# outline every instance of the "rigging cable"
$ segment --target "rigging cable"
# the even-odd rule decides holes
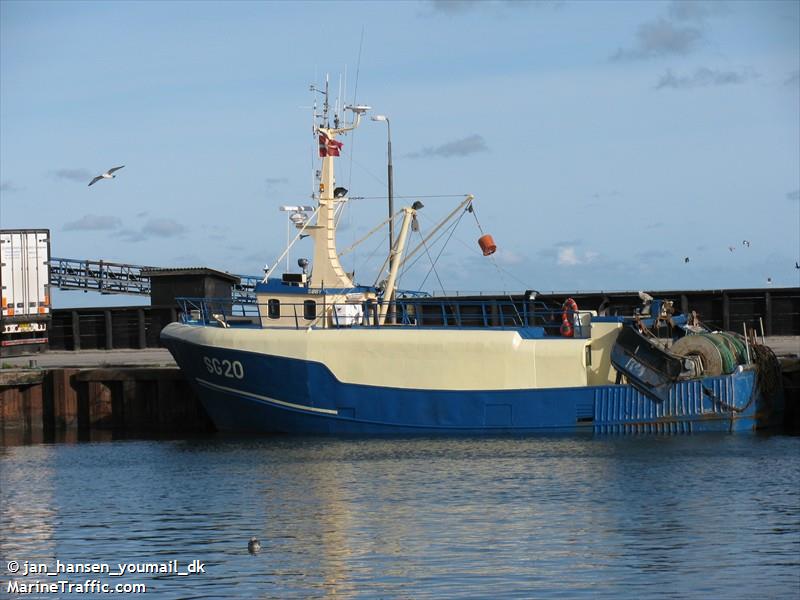
[[[418,232],[422,241],[425,252],[429,259],[431,263],[431,268],[433,271],[442,290],[443,295],[446,295],[444,288],[438,273],[435,268],[435,263],[431,256],[427,246],[421,232]],[[424,285],[424,280],[423,283],[420,288]]]
[[[503,272],[498,265],[494,254],[490,254],[491,261],[500,277],[504,291],[506,291],[507,286]],[[511,301],[511,305],[519,321],[520,327],[524,322],[510,293],[506,293],[507,297]],[[482,236],[486,234],[485,233],[479,221],[473,204],[470,204],[468,211],[472,213],[474,217],[479,230]]]
[[[436,237],[432,240],[430,245],[433,246],[437,244],[441,238],[454,228],[455,222],[453,222],[436,234]],[[421,254],[410,262],[409,268],[414,266],[422,257]],[[405,263],[409,260],[407,256],[403,262]],[[420,247],[418,246],[414,249],[416,250]],[[427,236],[430,237],[430,234]]]
[[[526,282],[517,277],[513,272],[509,271],[498,264],[495,265],[508,276],[522,285],[523,289],[530,289],[534,286],[530,282]],[[472,244],[469,244],[459,237],[454,235],[454,239],[467,249],[470,253],[483,256],[480,250]]]
[[[364,258],[364,259],[359,266],[359,268],[363,267],[371,261],[378,251],[385,243],[388,237],[388,233],[384,233],[384,234],[376,246],[368,256]],[[376,283],[372,286],[377,288],[377,278],[380,278],[382,274],[382,271],[377,274]],[[386,264],[384,261],[384,265]],[[355,265],[354,268],[355,271]]]
[[[440,250],[435,260],[432,265],[432,270],[435,270],[435,264],[439,259],[441,255],[446,247],[455,230],[463,217],[466,211],[462,211],[458,219],[454,223],[451,228],[450,234]],[[422,289],[431,271],[430,270],[423,280],[419,287]],[[426,249],[427,252],[427,246]],[[438,273],[437,276],[438,279]]]
[[[376,226],[365,235],[345,249],[339,252],[337,256],[341,257],[352,250],[382,228],[391,220],[398,216],[403,210],[399,210],[392,217],[385,219],[383,222]]]
[[[362,25],[357,62],[357,67],[356,71],[353,95],[353,106],[357,106],[357,97],[358,83],[360,71],[360,65],[362,53],[365,30],[365,26]],[[347,188],[351,190],[354,157],[355,141],[355,132],[354,130],[349,155],[350,160],[348,176],[348,183]],[[342,208],[339,212],[335,221],[335,227],[337,227],[341,218],[341,213],[344,212],[345,203],[341,203]],[[353,257],[353,272],[355,269],[356,254]],[[355,237],[355,230],[352,235]]]
[[[431,198],[464,198],[467,194],[441,194],[439,195],[393,195],[393,199],[408,199]],[[351,200],[372,199],[387,199],[389,196],[355,196],[350,198]],[[370,173],[373,177],[382,183],[384,182],[376,176]]]

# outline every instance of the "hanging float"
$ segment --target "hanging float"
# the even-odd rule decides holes
[[[484,256],[488,256],[496,252],[497,247],[491,235],[485,234],[478,239],[478,243],[482,251]]]

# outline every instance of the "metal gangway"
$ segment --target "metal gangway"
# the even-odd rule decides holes
[[[50,257],[50,285],[59,289],[92,291],[104,294],[150,295],[151,287],[149,276],[141,274],[143,270],[154,269],[158,267],[109,262],[101,260],[84,260]],[[248,275],[233,275],[241,280],[239,284],[234,284],[232,292],[234,304],[256,304],[255,286],[262,278]]]

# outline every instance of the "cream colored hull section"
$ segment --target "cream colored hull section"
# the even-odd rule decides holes
[[[609,383],[612,377],[610,364],[605,368],[602,352],[593,353],[591,365],[587,365],[587,348],[593,341],[585,339],[524,339],[514,330],[484,330],[368,329],[245,329],[200,327],[173,323],[161,335],[203,346],[277,356],[320,363],[326,366],[339,381],[345,383],[402,388],[438,390],[501,390],[579,387]]]

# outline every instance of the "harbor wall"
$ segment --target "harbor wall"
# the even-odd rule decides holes
[[[88,439],[93,432],[123,432],[127,434],[159,434],[168,435],[213,432],[213,425],[194,392],[178,368],[135,368],[49,369],[3,369],[0,373],[0,444],[45,441],[65,438]]]

